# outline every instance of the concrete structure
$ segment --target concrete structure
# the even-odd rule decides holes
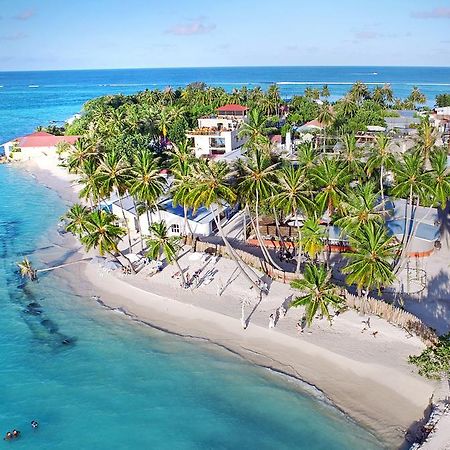
[[[242,148],[247,140],[239,137],[239,129],[242,123],[247,120],[247,108],[240,105],[229,104],[217,109],[217,114],[212,116],[203,117],[198,120],[198,128],[187,133],[187,137],[193,140],[193,147],[196,157],[217,158],[228,160],[232,160],[238,158],[242,155]]]
[[[194,214],[192,210],[188,210],[187,219],[187,225],[185,229],[184,211],[182,205],[174,206],[171,198],[167,198],[161,201],[158,205],[158,209],[149,213],[148,218],[146,213],[138,215],[131,197],[126,197],[122,199],[123,211],[119,200],[113,200],[110,205],[110,210],[122,221],[124,214],[130,230],[137,232],[141,229],[144,235],[148,235],[149,223],[158,222],[165,221],[170,235],[185,235],[190,233],[191,230],[194,235],[201,236],[209,236],[215,233],[217,229],[212,212],[208,209],[203,207],[199,208]],[[227,205],[215,207],[215,214],[220,217],[221,223],[225,222],[235,214],[237,208],[232,208]]]
[[[23,161],[44,157],[57,157],[57,145],[62,142],[65,142],[73,146],[80,136],[55,136],[46,132],[37,132],[20,137],[2,144],[6,158]]]

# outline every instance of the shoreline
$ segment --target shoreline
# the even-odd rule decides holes
[[[386,353],[385,343],[377,344],[380,339],[370,341],[362,352],[373,352],[376,347],[382,347],[369,356],[338,353],[330,341],[326,346],[328,331],[334,341],[330,328],[314,329],[312,333],[299,337],[285,330],[268,330],[261,316],[252,320],[247,330],[243,331],[239,319],[219,310],[216,304],[210,309],[212,292],[197,294],[192,294],[200,304],[188,299],[185,291],[174,289],[169,280],[161,279],[158,285],[156,278],[146,282],[153,292],[148,292],[136,283],[123,280],[114,275],[106,274],[100,277],[92,264],[64,269],[65,276],[87,280],[94,295],[100,294],[102,304],[109,309],[120,311],[138,322],[184,338],[199,340],[233,353],[255,365],[265,368],[311,386],[324,396],[330,404],[358,424],[369,430],[391,448],[404,447],[404,431],[422,418],[434,388],[433,384],[414,374],[412,368],[394,358],[373,363],[371,359],[380,357],[379,353]],[[73,179],[67,174],[62,178],[50,167],[42,167],[32,163],[16,165],[26,170],[40,183],[53,190],[67,203],[78,198],[73,188]],[[401,330],[385,323],[383,327],[383,333],[391,333],[397,344],[405,340]],[[403,351],[420,351],[423,345],[414,337]],[[223,297],[231,302],[238,292]],[[172,269],[166,267],[162,272],[167,278]],[[381,326],[383,321],[373,317],[376,326]],[[350,321],[359,322],[363,317],[351,317]],[[358,338],[359,330],[350,330]],[[412,400],[412,396],[421,397]],[[76,247],[73,239],[72,248]]]

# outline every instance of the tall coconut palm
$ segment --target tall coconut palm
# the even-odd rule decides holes
[[[376,168],[380,168],[380,189],[382,204],[384,209],[385,202],[384,187],[384,183],[385,171],[387,167],[391,167],[393,163],[393,159],[392,154],[390,151],[390,139],[385,134],[381,134],[376,137],[376,142],[371,154],[367,162],[366,166],[366,170],[369,175],[370,176]]]
[[[130,178],[130,167],[125,157],[118,155],[120,154],[113,149],[104,156],[100,163],[98,171],[98,179],[100,187],[100,192],[105,196],[109,196],[114,192],[117,194],[122,213],[124,223],[126,227],[130,252],[132,248],[130,229],[123,204],[123,197],[126,193]]]
[[[160,197],[163,193],[166,186],[166,179],[161,173],[159,163],[159,159],[154,156],[151,152],[146,149],[141,149],[135,153],[133,165],[130,169],[129,184],[129,191],[132,196],[145,205],[147,214],[147,223],[150,227],[150,217],[149,212],[154,204],[155,205]]]
[[[183,271],[180,266],[178,259],[178,254],[181,249],[180,238],[179,236],[169,236],[167,227],[165,221],[155,222],[149,226],[150,236],[147,240],[148,252],[147,254],[150,258],[159,260],[163,256],[164,256],[168,264],[175,263],[182,278],[183,286],[186,286],[186,280]]]
[[[432,203],[438,205],[441,209],[445,209],[447,203],[450,197],[450,170],[448,164],[448,158],[447,151],[442,148],[431,151],[430,160],[431,169],[428,173],[430,186],[430,193],[432,193]]]
[[[276,192],[272,198],[273,204],[287,215],[292,215],[293,219],[296,223],[297,228],[298,244],[297,265],[296,272],[298,273],[300,269],[302,251],[301,246],[302,239],[301,232],[301,221],[299,217],[300,214],[305,214],[311,206],[311,191],[304,170],[299,168],[296,168],[292,165],[285,165],[277,172],[277,180]]]
[[[339,103],[342,111],[342,114],[347,118],[353,118],[358,110],[358,106],[356,102],[353,97],[347,94],[347,95],[342,98]]]
[[[393,167],[394,172],[395,182],[392,192],[393,196],[408,199],[405,205],[405,210],[404,233],[402,239],[402,251],[399,258],[397,268],[399,267],[406,254],[409,243],[413,236],[413,223],[412,219],[414,215],[415,207],[419,205],[420,201],[428,197],[430,186],[428,176],[424,169],[425,162],[424,157],[419,151],[416,150],[411,152],[405,153],[401,159],[396,161]]]
[[[343,254],[348,261],[342,272],[347,275],[346,282],[350,285],[355,284],[360,293],[362,289],[366,289],[365,298],[366,300],[371,289],[380,289],[393,283],[395,276],[393,269],[393,264],[398,248],[393,236],[389,236],[384,225],[373,222],[369,222],[350,234],[350,246],[353,251]],[[364,305],[361,310],[364,312]]]
[[[222,161],[199,160],[195,168],[195,185],[191,191],[189,199],[194,210],[202,206],[206,207],[210,210],[223,242],[230,256],[234,261],[239,271],[257,290],[262,291],[262,287],[252,279],[244,268],[245,264],[240,261],[239,257],[229,242],[222,227],[218,211],[219,212],[224,203],[235,204],[237,197],[230,184],[232,174],[229,167],[226,162]]]
[[[345,134],[342,138],[342,142],[343,146],[342,150],[340,154],[340,158],[344,163],[354,179],[360,179],[364,176],[363,172],[361,158],[362,153],[361,148],[357,146],[356,138],[354,134]]]
[[[416,108],[416,104],[425,104],[426,102],[426,96],[421,92],[417,86],[414,86],[407,100],[412,104],[414,110]]]
[[[384,219],[383,212],[379,204],[379,193],[375,188],[375,183],[372,181],[363,184],[359,184],[354,188],[349,190],[342,199],[340,210],[341,217],[335,221],[335,225],[341,227],[343,231],[355,233],[363,226],[373,222],[380,224],[384,224]]]
[[[260,218],[259,213],[260,206],[262,202],[267,202],[273,191],[273,187],[276,177],[276,168],[279,166],[277,162],[273,163],[268,151],[258,145],[253,151],[243,162],[240,166],[242,171],[238,184],[239,197],[245,201],[247,211],[250,212],[249,204],[253,204],[255,211],[255,222],[251,221],[262,252],[265,259],[275,267],[282,270],[273,260],[260,234],[259,223]]]
[[[323,151],[327,150],[326,149],[327,129],[334,123],[335,115],[332,106],[325,102],[319,107],[319,113],[317,119],[323,126]]]
[[[322,316],[326,317],[331,325],[331,317],[330,308],[337,309],[342,306],[344,299],[340,296],[336,287],[331,282],[331,272],[321,265],[311,264],[305,265],[304,278],[299,280],[295,280],[291,282],[291,287],[304,292],[304,295],[297,297],[292,301],[291,306],[295,307],[306,306],[306,323],[310,327],[315,316],[319,311]]]
[[[341,200],[344,195],[343,187],[350,181],[351,175],[341,161],[335,158],[323,158],[318,166],[317,166],[310,172],[314,183],[318,189],[318,193],[316,199],[317,206],[323,211],[327,210],[328,214],[327,229],[327,241],[329,238],[329,234],[332,216],[334,212],[339,205]],[[327,244],[327,264],[329,264],[330,256],[330,246]]]
[[[299,165],[305,170],[309,170],[315,166],[318,156],[317,152],[312,142],[308,143],[300,144],[297,149],[297,157]]]
[[[258,109],[254,108],[249,112],[248,122],[243,122],[239,130],[238,134],[240,138],[247,138],[248,140],[246,144],[246,148],[253,148],[258,145],[263,145],[269,142],[267,135],[273,128],[267,126],[267,117]]]
[[[321,93],[320,92],[321,96],[322,97],[326,100],[330,97],[330,93],[328,85],[327,86],[326,84],[322,86]]]
[[[85,162],[95,157],[96,153],[95,147],[92,142],[85,138],[79,138],[76,142],[70,152],[69,151],[65,165],[70,173],[79,173],[83,166]]]
[[[394,96],[393,91],[391,85],[386,83],[387,84],[384,84],[382,88],[384,96],[385,101],[389,104],[391,104],[394,100]]]
[[[418,147],[423,155],[425,162],[425,164],[429,165],[429,159],[430,153],[436,143],[437,137],[437,133],[436,131],[427,118],[422,120],[420,125],[418,129],[419,133]]]
[[[24,278],[28,278],[32,281],[35,281],[37,278],[37,272],[32,265],[32,264],[28,258],[24,258],[21,262],[17,263],[18,269],[19,267],[20,275]]]
[[[360,81],[356,81],[353,85],[349,92],[349,94],[358,104],[362,103],[362,101],[370,97],[370,92],[367,86],[367,85]]]
[[[324,248],[324,242],[326,238],[325,228],[320,224],[320,218],[314,213],[309,214],[304,223],[302,229],[302,233],[301,242],[303,250],[307,253],[309,257],[312,261],[316,262],[318,254],[322,252]]]
[[[128,259],[119,248],[119,243],[121,239],[127,232],[117,224],[117,218],[115,215],[104,210],[95,210],[88,215],[86,222],[86,232],[82,235],[80,240],[87,250],[96,249],[102,257],[107,253],[116,258],[116,253],[118,253],[127,261],[130,268],[135,273],[134,267]]]
[[[90,212],[88,208],[80,204],[76,203],[67,212],[62,218],[67,221],[66,226],[66,230],[76,236],[81,237],[87,230],[86,224],[89,213]]]
[[[89,159],[84,162],[82,166],[77,173],[81,174],[76,182],[82,186],[82,188],[79,193],[79,197],[89,201],[92,207],[100,201],[101,197],[100,186],[98,174],[98,162],[93,159]]]

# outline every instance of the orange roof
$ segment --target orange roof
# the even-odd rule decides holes
[[[227,104],[218,108],[217,107],[217,111],[224,112],[243,112],[247,110],[248,110],[248,108],[244,106],[237,104]]]
[[[310,121],[305,124],[307,126],[312,126],[320,128],[323,128],[323,124],[316,119]]]
[[[59,142],[66,142],[70,144],[74,144],[78,140],[80,136],[56,136],[46,132],[40,131],[21,137],[16,138],[15,140],[21,148],[32,147],[52,147],[56,146]]]

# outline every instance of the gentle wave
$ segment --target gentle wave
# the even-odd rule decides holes
[[[294,81],[293,82],[289,81],[283,81],[281,82],[276,82],[277,85],[330,85],[328,86],[337,85],[352,85],[355,83],[353,82],[333,82],[327,81],[315,82],[308,81],[304,82]],[[364,84],[369,85],[373,85],[388,84],[387,82],[379,81],[377,82],[364,82]],[[392,85],[395,83],[389,83]]]
[[[154,86],[163,85],[162,83],[158,84],[159,83],[112,83],[110,84],[100,84],[97,86],[102,87],[125,87],[148,86]]]

